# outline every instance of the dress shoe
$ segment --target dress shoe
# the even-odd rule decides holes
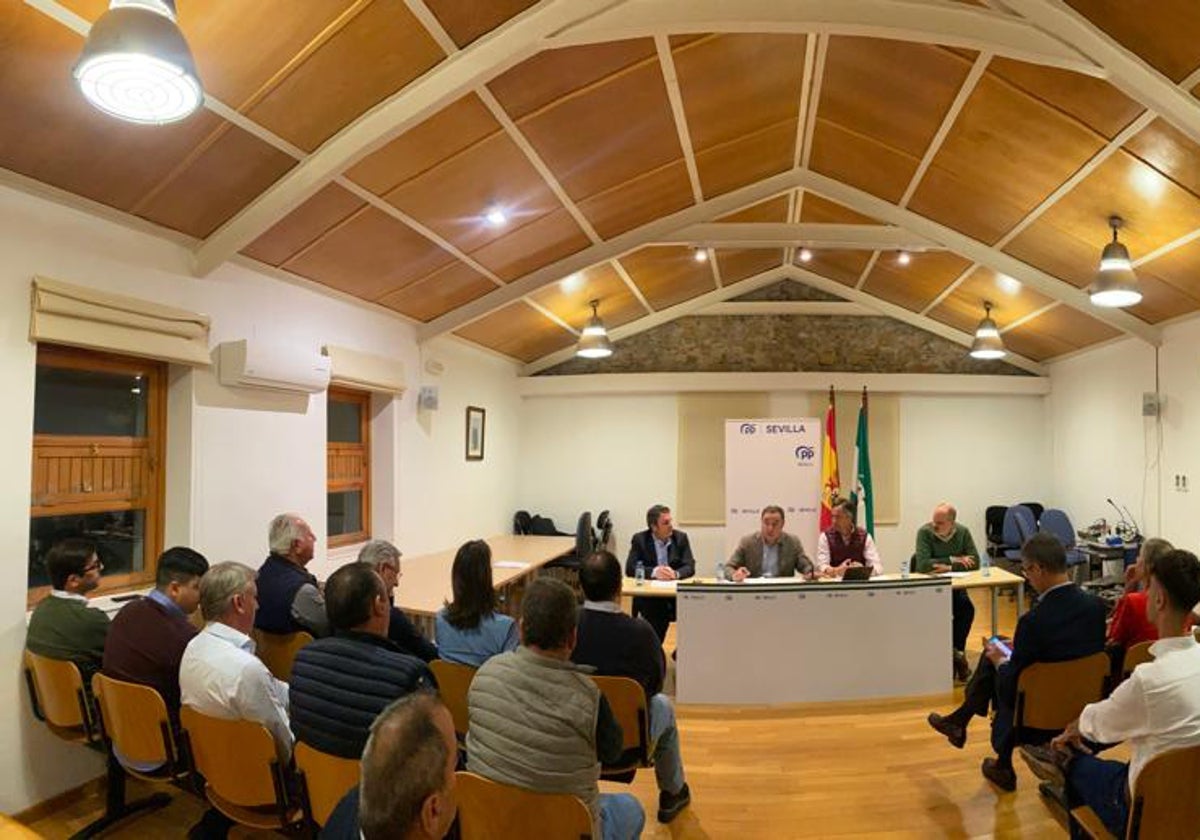
[[[1020,755],[1030,769],[1038,778],[1059,788],[1065,788],[1065,765],[1066,754],[1059,751],[1048,745],[1022,745],[1020,749]]]
[[[927,721],[934,730],[945,736],[951,745],[960,750],[964,747],[966,739],[966,728],[954,722],[950,717],[941,715],[935,712],[929,714]]]
[[[971,675],[971,670],[967,659],[964,653],[955,650],[953,657],[953,671],[955,683],[966,683],[969,679]]]
[[[1003,791],[1008,792],[1015,791],[1017,782],[1015,771],[1011,766],[1006,767],[999,764],[998,760],[994,758],[985,758],[982,763],[981,768],[982,775],[990,782]]]
[[[660,790],[657,818],[660,823],[670,823],[690,802],[690,790],[686,782],[678,793],[672,794]]]
[[[1038,789],[1040,794],[1047,799],[1053,801],[1066,812],[1069,811],[1067,803],[1065,790],[1054,785],[1052,783],[1043,781],[1039,783]]]

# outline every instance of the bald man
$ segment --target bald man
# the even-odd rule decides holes
[[[914,560],[914,572],[938,574],[953,571],[967,571],[978,567],[980,556],[969,530],[956,522],[957,512],[953,505],[943,502],[934,509],[931,522],[924,525],[917,533]],[[952,660],[955,679],[964,682],[970,677],[970,670],[964,651],[976,609],[965,591],[952,590]]]

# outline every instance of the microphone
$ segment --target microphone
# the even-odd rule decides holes
[[[1110,498],[1106,498],[1107,503],[1117,511],[1119,518],[1120,523],[1125,523],[1126,519],[1125,514],[1122,512],[1120,507]]]
[[[1140,535],[1140,528],[1137,523],[1132,514],[1126,506],[1125,510],[1134,529],[1135,535]]]

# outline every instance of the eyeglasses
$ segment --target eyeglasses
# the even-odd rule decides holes
[[[91,563],[84,567],[81,574],[86,574],[92,571],[99,571],[104,568],[103,564],[100,560],[95,561],[97,562]]]

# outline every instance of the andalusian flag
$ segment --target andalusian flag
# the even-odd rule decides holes
[[[830,386],[829,401],[825,422],[825,430],[822,461],[822,488],[820,518],[820,530],[825,531],[832,527],[832,508],[834,499],[838,497],[840,492],[840,483],[838,467],[836,435],[836,412],[833,386]]]
[[[874,524],[873,505],[873,494],[869,450],[867,390],[864,386],[858,420],[855,451],[854,491],[851,498],[857,510],[863,511],[862,527],[873,537]]]

